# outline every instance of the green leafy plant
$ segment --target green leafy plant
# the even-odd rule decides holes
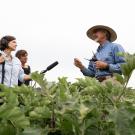
[[[128,88],[127,85],[132,73],[135,68],[135,55],[125,54],[126,63],[122,65],[122,69],[123,75],[115,75],[116,79],[120,82],[115,84],[111,81],[108,81],[104,84],[101,83],[94,79],[87,77],[83,79],[79,78],[75,83],[68,82],[66,77],[58,78],[58,82],[47,82],[43,75],[36,72],[32,74],[32,78],[38,83],[39,87],[40,88],[23,86],[20,87],[8,88],[2,85],[0,87],[2,90],[0,93],[1,100],[0,111],[0,135],[65,135],[135,135],[135,90],[132,88]]]

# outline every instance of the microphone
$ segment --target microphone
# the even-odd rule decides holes
[[[55,67],[55,66],[59,64],[57,60],[56,62],[55,62],[48,66],[45,70],[41,71],[41,74],[43,74]]]

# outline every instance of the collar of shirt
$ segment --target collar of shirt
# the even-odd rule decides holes
[[[12,61],[13,57],[12,55],[8,56],[4,51],[1,51],[0,54],[1,52],[3,56],[6,61],[10,61],[10,58]]]
[[[98,51],[99,51],[104,48],[104,47],[110,43],[111,42],[107,41],[103,44],[101,46],[100,44],[97,50]]]

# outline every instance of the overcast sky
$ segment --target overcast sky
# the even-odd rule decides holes
[[[115,42],[121,44],[127,52],[135,53],[135,40],[134,36],[135,26],[135,21],[134,16],[135,10],[134,5],[135,5],[133,0],[69,0],[0,0],[0,37],[7,35],[14,35],[17,39],[18,45],[17,49],[26,49],[29,54],[29,63],[33,71],[38,70],[40,71],[44,69],[50,64],[57,60],[60,64],[55,68],[50,71],[46,74],[46,78],[50,81],[55,81],[58,77],[67,76],[71,82],[74,78],[83,77],[79,70],[73,65],[73,59],[76,57],[80,58],[84,64],[84,65],[88,66],[88,61],[84,60],[84,58],[91,58],[93,50],[95,53],[98,46],[98,44],[87,38],[86,33],[87,30],[94,25],[101,24],[109,26],[113,28],[118,34],[118,38]],[[130,85],[134,87],[135,75],[134,73],[130,81]]]

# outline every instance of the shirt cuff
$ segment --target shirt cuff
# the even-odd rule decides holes
[[[83,75],[87,76],[91,76],[92,78],[93,74],[88,68],[85,67],[80,71],[84,74]]]
[[[109,64],[108,67],[109,71],[112,72],[114,71],[114,67],[113,64]]]
[[[19,79],[19,81],[24,82],[24,78],[25,74],[22,74]]]

